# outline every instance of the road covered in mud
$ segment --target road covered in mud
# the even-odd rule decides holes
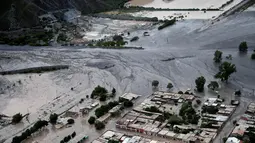
[[[63,65],[69,65],[69,69],[46,73],[38,74],[8,75],[0,76],[1,85],[0,104],[0,113],[11,116],[19,112],[23,114],[30,112],[29,121],[35,121],[39,118],[48,119],[48,115],[52,112],[61,112],[73,105],[92,91],[95,86],[100,85],[105,87],[109,90],[115,87],[118,95],[128,92],[132,92],[141,95],[145,98],[152,93],[151,84],[152,80],[159,80],[159,90],[165,90],[168,82],[172,82],[174,86],[175,91],[183,90],[184,91],[188,88],[195,88],[195,79],[199,76],[204,76],[208,83],[213,80],[218,70],[218,65],[213,62],[213,55],[216,49],[223,51],[223,61],[227,61],[236,64],[237,71],[230,79],[228,84],[221,83],[221,86],[225,88],[219,91],[223,98],[231,98],[231,93],[236,89],[243,89],[245,98],[254,99],[253,90],[255,83],[255,61],[252,61],[250,57],[255,47],[255,19],[253,10],[248,10],[239,14],[233,15],[218,22],[212,25],[208,25],[208,20],[190,20],[180,21],[176,24],[163,30],[159,31],[155,28],[151,30],[139,30],[131,33],[131,36],[139,36],[140,40],[128,44],[132,46],[142,46],[146,50],[133,50],[91,49],[84,47],[44,47],[40,48],[36,47],[14,47],[3,45],[0,46],[0,71],[13,70],[42,66]],[[0,130],[0,139],[9,139],[19,131],[30,124],[24,120],[24,124],[20,127],[8,126]],[[238,50],[238,46],[242,41],[246,41],[249,48],[247,54],[240,54]],[[47,134],[41,141],[45,142],[56,141],[56,134]],[[98,136],[94,129],[88,132],[92,140]],[[85,130],[90,126],[80,126],[79,131]],[[151,35],[144,37],[142,34],[147,31]],[[233,59],[227,60],[225,57],[231,54]]]

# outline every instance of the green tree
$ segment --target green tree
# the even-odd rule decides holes
[[[222,52],[218,50],[216,50],[214,54],[214,59],[212,59],[216,62],[214,63],[220,63],[222,59]]]
[[[240,43],[239,47],[239,51],[242,52],[246,52],[248,49],[247,43],[244,41]]]
[[[206,79],[202,76],[200,77],[199,77],[195,80],[196,86],[198,92],[203,92],[204,90],[204,85],[206,81]]]
[[[50,123],[55,124],[56,124],[58,117],[59,116],[55,113],[54,113],[50,115],[49,119]]]
[[[155,80],[152,81],[152,86],[154,87],[158,87],[159,83],[159,81]]]
[[[94,124],[96,119],[94,116],[91,116],[88,121],[89,124]]]
[[[22,117],[23,119],[22,114],[19,113],[15,114],[12,118],[12,123],[19,123],[22,119]]]
[[[208,83],[208,88],[212,90],[216,90],[214,89],[219,88],[219,85],[217,81],[211,81],[209,85]]]
[[[105,124],[101,122],[100,123],[99,121],[95,123],[95,127],[97,130],[101,130],[101,129],[105,128]]]
[[[232,64],[228,62],[226,62],[222,63],[219,67],[219,71],[215,76],[215,78],[219,78],[223,81],[228,81],[229,78],[232,73],[236,72],[236,69],[235,64]]]
[[[255,53],[252,53],[251,58],[253,60],[255,60]]]
[[[173,88],[173,84],[172,83],[168,83],[167,87],[170,91],[171,88]]]

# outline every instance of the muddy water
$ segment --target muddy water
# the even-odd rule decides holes
[[[72,105],[91,92],[94,87],[98,85],[104,86],[109,90],[115,87],[119,95],[125,92],[131,92],[142,95],[146,98],[146,95],[151,94],[151,84],[152,80],[157,80],[160,82],[159,89],[164,91],[169,82],[173,83],[175,91],[181,90],[184,91],[188,88],[195,88],[195,84],[194,80],[199,76],[203,75],[206,79],[207,83],[214,79],[214,75],[218,70],[218,65],[213,63],[213,55],[216,49],[220,49],[223,53],[223,60],[228,61],[225,57],[231,53],[233,60],[229,61],[237,65],[237,72],[231,76],[229,82],[225,87],[230,89],[226,92],[219,93],[226,98],[231,98],[231,93],[237,88],[246,91],[245,96],[252,100],[255,99],[252,93],[255,83],[255,65],[250,56],[255,46],[254,37],[255,39],[255,25],[254,10],[236,15],[232,16],[213,25],[205,26],[205,21],[199,20],[190,20],[182,21],[161,31],[156,29],[146,30],[137,30],[129,36],[140,36],[139,40],[129,45],[142,46],[146,50],[120,50],[98,49],[87,49],[83,47],[55,47],[39,49],[36,47],[31,52],[31,48],[24,46],[21,52],[18,47],[8,47],[1,45],[1,55],[7,55],[15,57],[7,60],[0,60],[0,65],[5,69],[9,69],[19,67],[30,67],[32,63],[37,63],[37,65],[45,65],[66,64],[71,65],[71,69],[56,72],[40,77],[34,76],[30,81],[29,76],[18,91],[18,87],[11,91],[0,95],[1,111],[13,111],[20,112],[25,109],[18,106],[26,106],[32,105],[36,108],[37,99],[43,102],[48,101],[41,96],[59,96],[62,98],[54,100],[54,105],[51,103],[43,105],[39,111],[31,114],[30,121],[35,121],[39,118],[48,119],[49,112],[62,111]],[[22,126],[9,126],[0,130],[1,138],[10,138],[29,124],[24,120]],[[78,124],[74,128],[79,132],[87,130],[89,135],[95,137],[98,133],[84,122],[77,119]],[[71,132],[72,128],[68,130],[58,133],[58,137],[46,132],[47,137],[43,137],[43,142],[54,142]],[[243,55],[238,53],[238,45],[243,40],[247,41],[249,48],[248,53]],[[15,75],[14,77],[0,76],[11,83],[20,79],[20,76]],[[17,106],[11,101],[17,97],[24,100]],[[149,31],[150,36],[143,37],[144,31]],[[115,65],[109,68],[101,68],[104,65]],[[175,58],[175,60],[169,61],[161,61],[170,58]],[[46,116],[42,114],[45,109],[48,115]],[[209,94],[206,88],[205,97]],[[74,86],[73,92],[69,89]],[[221,86],[225,84],[220,82]],[[57,93],[53,92],[54,88]]]

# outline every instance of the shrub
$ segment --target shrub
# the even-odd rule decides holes
[[[95,124],[95,128],[98,130],[100,130],[104,128],[105,128],[105,124],[101,122],[96,122]]]
[[[88,121],[89,124],[94,124],[96,119],[94,116],[91,116]]]
[[[178,94],[183,94],[183,92],[182,91],[178,91]]]
[[[201,104],[201,100],[198,99],[197,98],[196,103],[200,105]]]
[[[116,89],[114,87],[112,90],[112,95],[115,95],[116,93]]]
[[[148,107],[143,110],[150,112],[161,113],[161,112],[157,107],[153,106],[149,107]]]
[[[75,123],[74,119],[69,119],[67,120],[68,124],[74,124]]]
[[[239,51],[242,52],[246,52],[248,49],[247,43],[244,41],[240,43],[239,47]]]
[[[120,35],[114,35],[112,39],[114,40],[112,41],[123,41],[124,40],[122,36]]]
[[[132,107],[133,106],[133,102],[131,101],[124,101],[124,107]]]
[[[157,87],[159,85],[159,81],[155,80],[154,81],[153,79],[152,84],[153,87]]]
[[[23,119],[22,114],[19,113],[15,114],[12,118],[12,123],[19,123],[22,119],[22,117]]]
[[[171,88],[173,88],[173,84],[172,83],[168,83],[167,87],[170,91]]]
[[[208,88],[214,90],[217,88],[219,88],[219,85],[217,81],[211,81],[209,85],[208,83]]]
[[[218,50],[216,50],[214,54],[214,59],[213,59],[215,63],[220,63],[222,59],[222,52]]]
[[[71,135],[72,139],[73,138],[76,136],[76,132],[73,132]]]
[[[251,58],[253,60],[255,60],[255,53],[252,53]]]
[[[97,87],[94,87],[96,88],[92,91],[91,96],[91,98],[94,98],[96,96],[100,96],[104,94],[107,94],[108,92],[105,88],[98,85]]]
[[[50,123],[55,124],[56,124],[58,117],[59,116],[55,113],[54,113],[50,115],[49,119]]]
[[[204,90],[204,85],[206,81],[204,77],[202,76],[200,77],[199,77],[195,80],[196,86],[198,92],[203,92]]]

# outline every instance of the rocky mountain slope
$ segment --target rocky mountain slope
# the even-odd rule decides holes
[[[60,12],[65,9],[74,8],[80,11],[84,14],[98,12],[107,10],[120,7],[124,4],[126,0],[1,0],[0,9],[0,30],[14,29],[22,27],[28,27],[35,26],[40,24],[38,16],[49,12]]]

